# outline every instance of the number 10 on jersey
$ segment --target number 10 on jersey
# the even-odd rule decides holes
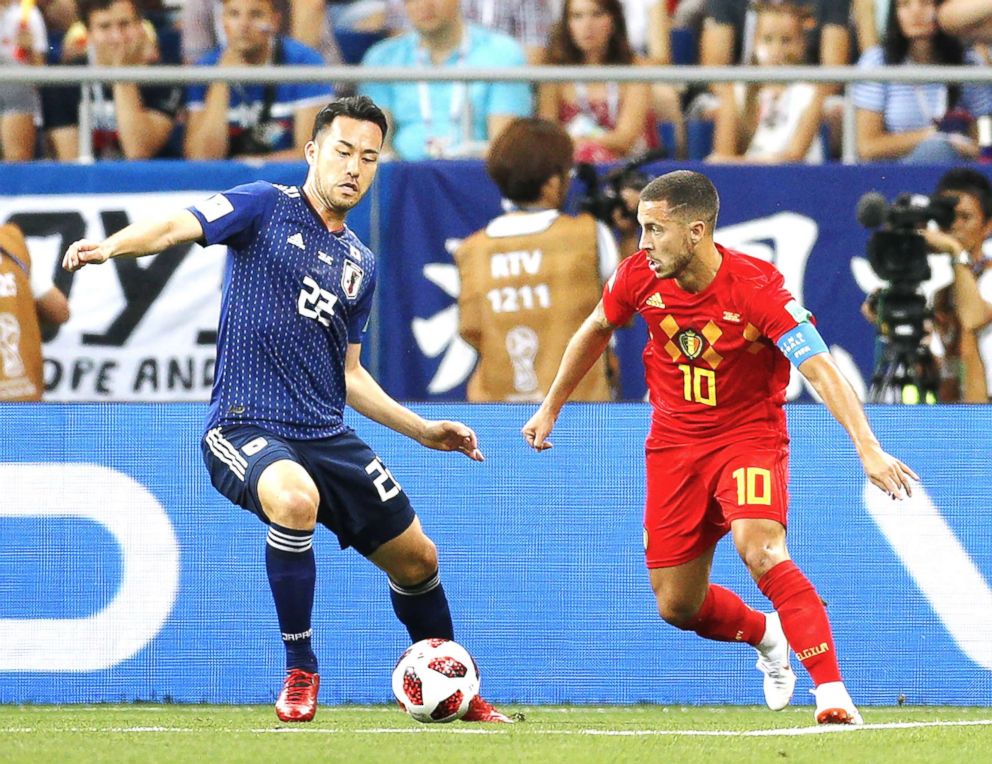
[[[716,406],[715,371],[692,366],[688,364],[679,364],[678,369],[683,373],[683,394],[685,400],[709,406]]]

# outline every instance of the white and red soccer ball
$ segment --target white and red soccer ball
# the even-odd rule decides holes
[[[440,723],[453,721],[464,717],[472,700],[479,692],[480,678],[476,663],[466,649],[454,641],[438,638],[432,638],[419,641],[410,647],[400,656],[392,675],[392,688],[397,699],[410,716],[418,721],[426,723]]]

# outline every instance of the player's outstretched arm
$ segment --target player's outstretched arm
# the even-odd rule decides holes
[[[894,499],[912,495],[911,481],[920,479],[907,465],[884,451],[871,429],[860,402],[850,385],[827,353],[821,353],[811,357],[800,364],[798,368],[820,396],[831,413],[849,434],[871,482]]]
[[[113,257],[124,256],[140,256],[159,253],[177,244],[199,240],[203,235],[202,225],[189,210],[182,210],[168,217],[136,222],[119,231],[101,242],[85,239],[74,242],[68,249],[63,258],[62,267],[69,271],[77,271],[85,265],[102,263]]]
[[[360,363],[360,344],[349,344],[345,364],[347,404],[363,415],[432,449],[444,451],[459,451],[475,461],[483,461],[484,457],[479,449],[475,432],[460,422],[443,420],[431,421],[424,419],[389,396]]]
[[[615,328],[607,319],[601,300],[570,340],[564,352],[561,363],[547,395],[539,408],[521,430],[525,441],[538,452],[551,448],[553,444],[547,440],[563,406],[582,379],[606,349]]]

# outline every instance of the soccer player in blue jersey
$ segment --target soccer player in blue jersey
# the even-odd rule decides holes
[[[436,547],[422,529],[404,491],[376,455],[342,420],[345,402],[364,415],[433,449],[460,452],[477,462],[483,460],[474,431],[458,421],[426,421],[388,396],[360,363],[361,342],[369,316],[376,275],[375,257],[345,224],[346,213],[357,204],[373,182],[387,128],[384,113],[367,96],[334,100],[319,113],[304,153],[310,170],[302,188],[259,182],[238,186],[172,215],[130,225],[102,242],[83,240],[71,244],[62,263],[70,271],[119,256],[139,256],[160,252],[180,242],[228,245],[217,349],[216,375],[202,451],[214,487],[233,502],[255,513],[268,527],[265,562],[287,656],[287,674],[275,711],[282,721],[310,721],[315,713],[319,686],[318,663],[311,646],[315,569],[312,540],[317,521],[335,533],[342,548],[351,546],[387,573],[393,608],[414,642],[429,637],[453,638],[451,615],[439,577]],[[485,701],[477,697],[463,720],[486,722],[511,721]]]

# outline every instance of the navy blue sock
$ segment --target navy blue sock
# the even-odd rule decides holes
[[[318,671],[317,661],[311,646],[311,618],[315,587],[316,571],[312,544],[313,530],[294,530],[270,523],[266,546],[266,568],[286,652],[287,669],[298,668],[311,672]]]
[[[445,593],[440,581],[439,572],[436,571],[431,577],[419,584],[403,587],[389,579],[390,595],[394,611],[399,619],[407,629],[412,642],[434,637],[454,640],[453,625]]]

